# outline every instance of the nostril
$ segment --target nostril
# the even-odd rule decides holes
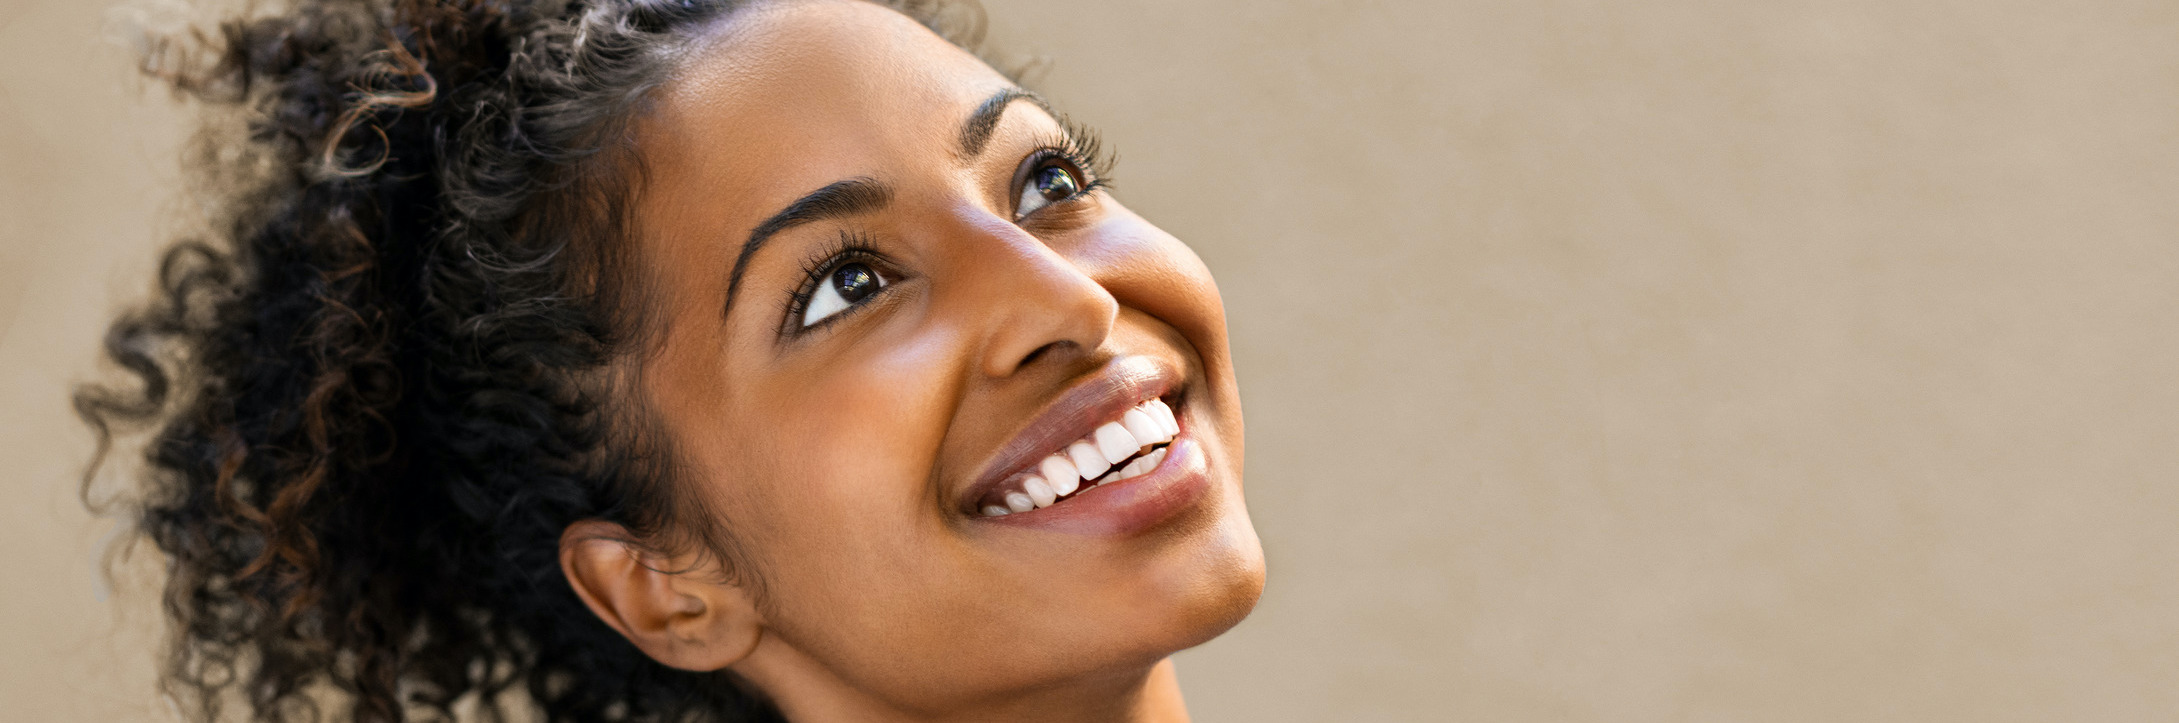
[[[1070,341],[1061,340],[1048,343],[1033,350],[1021,359],[1016,368],[1026,367],[1034,363],[1049,352],[1064,346],[1071,345]]]

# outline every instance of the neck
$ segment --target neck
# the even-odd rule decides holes
[[[1035,688],[1031,691],[987,697],[937,708],[902,705],[844,679],[769,635],[750,656],[732,669],[768,694],[789,720],[799,723],[829,723],[835,721],[1003,721],[1034,720],[1061,723],[1186,723],[1189,719],[1170,657],[1148,667]]]

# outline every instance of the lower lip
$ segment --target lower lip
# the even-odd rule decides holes
[[[1168,444],[1166,458],[1150,472],[1131,478],[1104,483],[1053,505],[1023,513],[976,519],[993,524],[1011,525],[1087,535],[1129,535],[1152,529],[1200,503],[1211,489],[1206,460],[1199,445],[1185,434]]]

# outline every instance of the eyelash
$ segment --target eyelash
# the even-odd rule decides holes
[[[812,253],[803,263],[804,279],[785,304],[783,327],[788,335],[811,332],[825,327],[838,320],[851,315],[868,304],[856,304],[806,327],[795,323],[802,317],[819,285],[827,280],[831,272],[843,265],[852,262],[866,263],[881,275],[890,276],[893,283],[900,279],[885,262],[868,237],[843,230],[834,240]],[[883,294],[887,288],[881,288],[875,294]]]
[[[1093,129],[1065,117],[1060,117],[1061,132],[1045,140],[1041,149],[1033,154],[1017,174],[1017,181],[1011,189],[1011,198],[1019,198],[1022,190],[1021,185],[1026,183],[1032,171],[1046,161],[1057,158],[1068,162],[1084,175],[1082,186],[1075,194],[1064,201],[1054,202],[1054,205],[1085,197],[1096,191],[1113,187],[1111,179],[1117,156],[1104,149],[1101,136]]]

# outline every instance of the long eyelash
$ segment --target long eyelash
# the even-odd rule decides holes
[[[784,305],[784,328],[789,331],[805,331],[819,327],[833,319],[827,319],[807,328],[801,327],[797,322],[806,310],[811,297],[830,271],[847,262],[857,260],[879,260],[879,255],[870,239],[854,232],[843,230],[839,235],[807,256],[802,264],[804,279]]]
[[[1051,146],[1057,153],[1088,173],[1087,186],[1081,191],[1085,194],[1094,190],[1112,187],[1113,169],[1117,161],[1117,155],[1104,147],[1101,134],[1097,130],[1061,114],[1057,119],[1061,127],[1061,134]]]

